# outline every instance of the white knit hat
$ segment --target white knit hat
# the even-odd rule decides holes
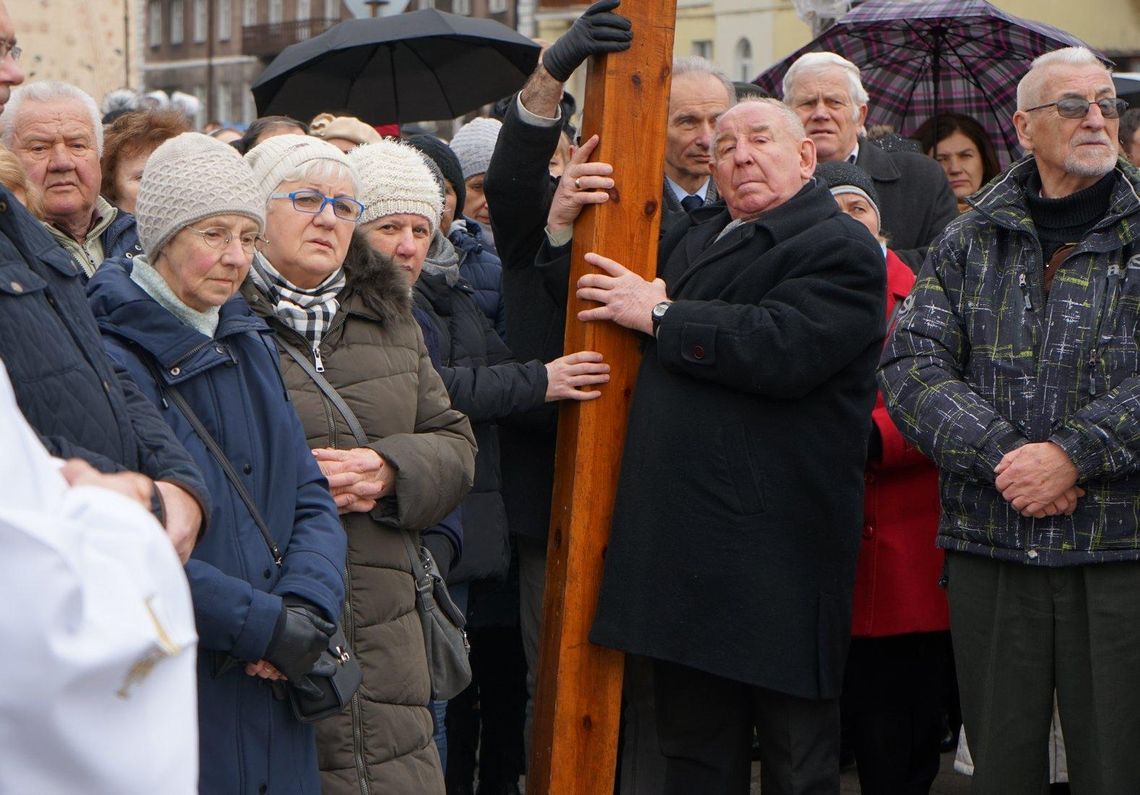
[[[388,138],[376,143],[359,146],[351,151],[348,157],[360,178],[361,194],[358,198],[366,206],[359,223],[364,224],[381,217],[397,214],[413,214],[422,216],[430,222],[433,235],[439,225],[442,208],[442,199],[439,187],[420,152],[412,146]]]
[[[146,162],[137,197],[135,214],[140,243],[152,262],[164,245],[183,228],[203,219],[222,214],[242,215],[256,221],[260,233],[265,227],[264,199],[257,187],[249,168],[235,148],[218,140],[196,132],[186,132],[168,140],[155,149]]]
[[[334,145],[315,137],[297,134],[288,134],[271,137],[246,152],[245,158],[262,193],[264,202],[290,172],[313,161],[326,160],[342,164],[352,173],[352,167],[346,156]]]
[[[493,154],[502,123],[496,119],[486,118],[475,118],[460,129],[451,140],[450,147],[456,155],[460,163],[464,180],[486,172]]]

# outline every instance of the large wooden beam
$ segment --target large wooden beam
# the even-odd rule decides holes
[[[624,0],[618,11],[632,20],[634,35],[631,50],[593,60],[588,69],[582,140],[599,133],[600,143],[594,159],[615,165],[615,187],[606,205],[587,208],[575,225],[565,351],[588,350],[600,351],[611,366],[611,379],[596,402],[562,403],[549,545],[532,757],[527,777],[529,795],[604,795],[613,791],[624,659],[622,653],[589,644],[587,636],[595,614],[618,477],[629,403],[641,356],[635,333],[611,323],[580,323],[575,314],[587,306],[575,298],[573,284],[590,269],[583,256],[592,250],[618,261],[650,280],[655,276],[676,0]]]

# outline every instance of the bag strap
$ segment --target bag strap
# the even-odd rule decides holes
[[[368,443],[368,439],[358,419],[336,390],[305,355],[278,335],[277,341],[280,347],[301,366],[304,371],[343,417],[358,444],[365,447]]]
[[[283,556],[260,512],[248,491],[222,449],[178,390],[166,382],[149,356],[144,354],[140,357],[151,373],[163,398],[171,401],[180,411],[222,469],[227,479],[244,504],[268,547],[275,563],[279,568],[283,563]]]
[[[301,351],[278,336],[277,341],[279,345],[289,356],[293,358],[342,416],[348,425],[357,443],[363,446],[368,445],[368,439],[357,417],[336,390]],[[424,594],[431,591],[433,586],[430,574],[417,553],[408,533],[401,530],[399,534],[404,542],[412,569],[412,574],[422,601]]]

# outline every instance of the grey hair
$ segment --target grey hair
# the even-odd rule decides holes
[[[326,159],[316,159],[293,168],[284,174],[278,185],[289,182],[309,181],[313,182],[338,181],[346,178],[351,181],[353,188],[353,197],[360,193],[360,185],[355,170],[342,163]],[[267,206],[270,200],[267,196],[266,202]]]
[[[859,66],[833,52],[813,52],[804,54],[794,62],[785,74],[782,83],[783,100],[788,103],[795,82],[801,75],[816,74],[836,68],[841,69],[848,83],[848,93],[852,101],[852,118],[857,121],[859,117],[859,107],[868,104],[869,96],[862,83]]]
[[[698,75],[707,74],[717,79],[724,86],[731,106],[737,102],[735,86],[726,74],[705,58],[693,55],[674,58],[672,65],[672,78],[687,74],[693,74]]]
[[[1096,56],[1092,51],[1085,47],[1075,46],[1051,51],[1041,55],[1032,62],[1029,70],[1018,83],[1016,97],[1018,110],[1026,110],[1040,102],[1042,83],[1041,71],[1053,66],[1098,66],[1110,71]]]
[[[0,142],[11,149],[13,144],[16,124],[24,102],[35,102],[77,101],[83,106],[90,120],[95,139],[97,155],[101,158],[103,150],[103,127],[98,106],[93,98],[77,86],[61,81],[50,80],[32,83],[13,91],[10,99],[0,117]]]

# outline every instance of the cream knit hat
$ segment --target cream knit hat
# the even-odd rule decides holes
[[[257,222],[260,233],[265,227],[264,199],[257,187],[249,167],[234,148],[218,140],[196,132],[186,132],[164,142],[147,159],[138,193],[135,213],[140,241],[152,263],[164,245],[183,228],[208,217],[226,214],[243,215]]]
[[[419,151],[411,146],[389,139],[357,147],[348,156],[360,179],[361,193],[358,198],[366,206],[360,221],[361,225],[390,214],[418,214],[430,222],[433,234],[439,225],[442,208],[442,199],[439,187]]]
[[[486,172],[493,154],[502,123],[496,119],[486,118],[475,118],[460,129],[449,143],[460,163],[464,180]]]
[[[316,137],[297,134],[286,134],[269,138],[251,149],[245,156],[263,196],[261,201],[266,202],[268,195],[277,189],[284,177],[292,171],[313,161],[326,160],[342,164],[352,173],[352,167],[348,159],[337,147]]]

